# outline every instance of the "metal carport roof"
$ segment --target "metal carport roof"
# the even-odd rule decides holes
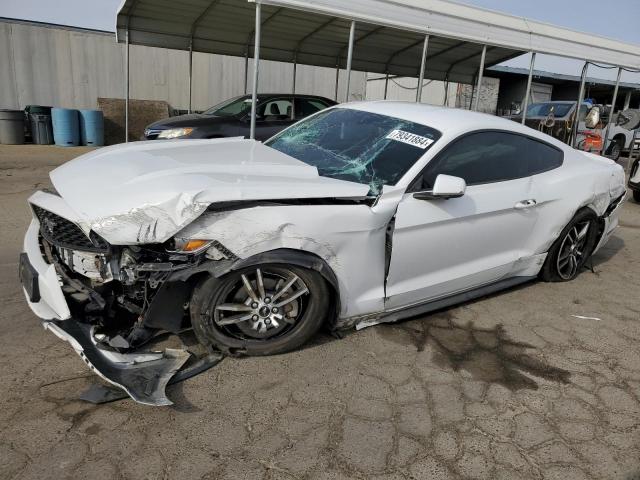
[[[477,110],[484,68],[530,51],[532,55],[524,105],[525,111],[537,52],[585,60],[579,97],[581,102],[589,61],[618,66],[618,77],[614,95],[616,99],[622,68],[640,69],[640,46],[625,43],[496,12],[442,0],[123,0],[116,19],[117,40],[126,42],[127,73],[125,118],[128,126],[129,70],[129,44],[137,44],[190,51],[190,80],[193,51],[245,57],[245,91],[248,57],[294,63],[294,91],[295,87],[295,65],[299,63],[327,67],[346,68],[346,101],[349,97],[349,78],[352,69],[389,75],[419,77],[416,100],[421,102],[423,78],[476,84],[478,90],[472,100],[472,108]],[[250,138],[254,138],[256,118],[259,62],[255,61],[253,70],[252,103]]]
[[[394,75],[418,77],[424,34],[430,35],[425,76],[429,78],[459,82],[472,83],[479,67],[479,58],[483,45],[487,45],[485,65],[491,66],[529,51],[558,55],[631,68],[640,68],[640,46],[633,45],[482,9],[440,0],[255,0],[262,4],[261,59],[329,67],[346,66],[350,22],[356,20],[356,28],[352,69]],[[167,48],[195,51],[236,56],[251,56],[254,38],[254,4],[246,0],[124,0],[119,10],[116,29],[118,40],[122,42],[128,27],[130,43]]]

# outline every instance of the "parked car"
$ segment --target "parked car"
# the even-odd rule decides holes
[[[239,136],[248,138],[250,130],[250,116],[252,100],[250,94],[230,99],[215,106],[200,114],[191,114],[172,117],[155,122],[146,127],[142,140],[186,138],[195,139],[232,137]],[[260,94],[258,98],[255,139],[260,140],[265,140],[297,121],[330,106],[336,105],[335,101],[322,97],[310,95],[270,94]]]
[[[612,124],[609,130],[608,140],[603,147],[601,140],[596,141],[604,135],[604,129],[608,120],[608,109],[600,105],[595,105],[585,101],[580,108],[578,131],[578,148],[596,153],[603,149],[610,158],[617,161],[622,152],[630,149],[633,136],[633,130],[625,128],[616,122]],[[576,102],[566,101],[550,101],[530,104],[527,109],[526,125],[539,130],[567,143],[570,138],[576,107]],[[597,108],[602,120],[593,125],[586,125],[585,120],[587,115],[594,107]],[[510,117],[515,121],[520,122],[523,115],[519,114]]]
[[[574,150],[556,139],[504,119],[479,113],[400,102],[363,102],[331,107],[300,122],[263,143],[237,138],[120,145],[93,151],[50,172],[56,192],[38,191],[28,199],[33,213],[20,261],[21,278],[28,303],[47,329],[69,342],[97,372],[144,404],[167,404],[163,383],[181,364],[175,352],[146,354],[140,344],[159,332],[178,332],[191,326],[202,345],[231,354],[264,355],[290,351],[309,341],[323,326],[334,330],[372,325],[421,314],[534,279],[562,282],[574,279],[590,256],[605,244],[618,224],[618,208],[625,195],[624,170],[609,159]]]

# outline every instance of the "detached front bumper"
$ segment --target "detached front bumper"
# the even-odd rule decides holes
[[[108,382],[122,389],[137,402],[150,405],[169,405],[173,403],[165,395],[165,387],[173,375],[180,370],[191,356],[186,350],[168,349],[161,352],[150,352],[122,353],[104,348],[95,342],[92,326],[72,318],[70,310],[62,288],[62,277],[56,269],[56,265],[47,262],[40,249],[38,221],[34,218],[29,227],[24,240],[24,251],[20,257],[20,278],[27,301],[31,309],[42,321],[44,328],[50,331],[63,340],[67,341],[93,371]]]

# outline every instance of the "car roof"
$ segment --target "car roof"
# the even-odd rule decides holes
[[[468,132],[485,129],[489,130],[493,129],[509,131],[526,135],[540,139],[561,149],[565,149],[566,145],[548,135],[509,119],[499,117],[492,114],[487,114],[464,109],[430,105],[421,103],[411,102],[381,100],[379,101],[368,101],[340,104],[331,108],[349,108],[398,118],[425,125],[435,129],[448,136],[455,136]]]
[[[271,98],[284,97],[307,98],[311,98],[320,99],[331,103],[332,104],[337,104],[334,100],[324,97],[317,95],[295,93],[297,94],[287,93],[258,93],[258,98],[260,101],[267,100]],[[242,95],[236,98],[251,98],[251,94],[245,94],[247,95]]]

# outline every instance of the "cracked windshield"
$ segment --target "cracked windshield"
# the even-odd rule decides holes
[[[428,149],[441,136],[438,131],[427,126],[383,115],[350,109],[336,108],[318,114],[286,130],[265,144],[308,164],[316,166],[320,175],[369,185],[371,195],[380,194],[383,185],[394,185],[402,176]]]

